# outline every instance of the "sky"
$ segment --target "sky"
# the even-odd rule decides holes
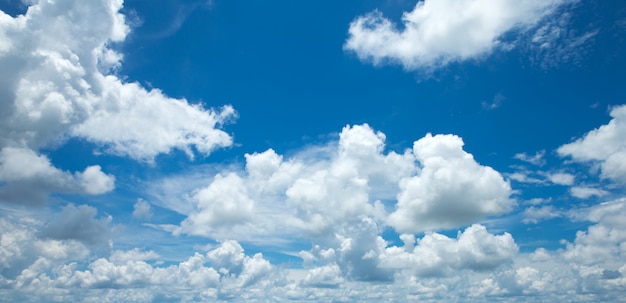
[[[626,285],[626,3],[622,1],[583,0],[421,0],[301,1],[181,0],[0,0],[0,302],[529,302],[625,302]]]

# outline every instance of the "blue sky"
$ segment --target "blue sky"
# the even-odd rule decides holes
[[[318,1],[311,3],[288,1],[96,0],[19,1],[0,0],[0,269],[0,302],[212,302],[218,300],[276,302],[400,302],[409,300],[446,302],[621,301],[626,287],[626,143],[626,103],[625,80],[626,6],[616,1],[574,0],[440,0]]]

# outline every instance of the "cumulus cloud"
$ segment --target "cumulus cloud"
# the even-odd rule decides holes
[[[562,253],[567,260],[574,261],[578,264],[593,265],[599,264],[610,267],[613,270],[618,269],[626,258],[626,251],[623,244],[626,240],[626,224],[623,219],[626,214],[626,198],[603,203],[579,211],[573,214],[575,219],[589,221],[595,223],[586,230],[577,232],[576,237],[573,243],[567,243],[567,249]]]
[[[464,144],[461,138],[453,135],[439,135],[433,136],[429,134],[414,143],[413,152],[422,166],[421,172],[416,176],[405,178],[400,182],[401,190],[398,196],[397,208],[388,218],[389,224],[401,232],[418,232],[428,230],[457,227],[464,224],[468,224],[487,216],[501,214],[511,210],[515,202],[510,198],[511,188],[508,182],[496,171],[489,167],[478,164],[471,155],[462,149]]]
[[[594,196],[598,197],[602,197],[608,195],[609,193],[608,191],[601,189],[593,187],[579,186],[575,186],[571,188],[570,189],[570,194],[574,197],[581,199],[587,199]]]
[[[600,167],[600,177],[612,180],[619,183],[626,183],[626,145],[623,143],[626,139],[626,105],[621,105],[613,108],[610,112],[612,118],[609,123],[591,131],[575,141],[561,146],[557,151],[562,157],[571,157],[574,161],[586,163],[597,163]]]
[[[210,232],[196,229],[201,228],[209,229],[224,226],[231,226],[248,220],[252,215],[254,208],[254,201],[248,197],[242,178],[233,173],[224,176],[218,174],[209,186],[198,191],[191,197],[197,204],[197,211],[193,212],[182,224],[183,231],[188,229],[187,233],[196,234],[210,234]]]
[[[171,99],[157,89],[148,90],[135,83],[126,83],[111,72],[120,66],[123,56],[115,51],[112,45],[123,41],[129,32],[124,16],[118,12],[122,7],[122,1],[115,0],[81,1],[42,1],[33,2],[25,14],[14,18],[0,11],[0,63],[3,67],[0,77],[0,96],[2,100],[0,114],[0,147],[30,148],[34,150],[71,136],[83,138],[102,146],[105,152],[150,162],[160,153],[167,153],[174,149],[181,149],[193,158],[192,148],[203,154],[208,154],[216,148],[231,145],[231,136],[216,127],[235,116],[233,108],[226,106],[218,110],[205,109],[200,105],[190,104],[186,99]]]
[[[208,180],[209,185],[188,192],[186,201],[194,208],[181,208],[178,201],[161,205],[188,216],[173,232],[197,235],[225,240],[233,238],[239,240],[254,241],[256,234],[275,235],[290,233],[312,237],[326,237],[333,234],[341,224],[348,222],[359,224],[363,215],[381,223],[385,222],[401,232],[417,232],[429,229],[452,228],[473,223],[477,220],[509,211],[515,203],[509,196],[512,192],[508,182],[496,171],[489,167],[478,164],[471,155],[462,149],[463,142],[459,137],[451,135],[429,135],[417,141],[413,150],[407,149],[401,154],[385,150],[385,135],[366,125],[345,126],[339,136],[339,140],[325,145],[313,157],[307,150],[287,160],[272,150],[246,155],[245,169],[228,168],[214,175],[200,176],[193,174],[194,183],[199,177]],[[392,214],[387,218],[390,209]]]
[[[61,239],[39,238],[36,233],[44,226],[12,219],[0,218],[0,230],[3,244],[0,250],[0,282],[3,286],[2,294],[24,302],[47,300],[48,296],[54,295],[54,301],[72,301],[89,299],[124,301],[130,298],[139,302],[150,302],[160,297],[188,301],[193,299],[212,300],[218,299],[221,293],[227,292],[234,297],[245,297],[256,292],[261,293],[276,281],[281,275],[269,275],[278,271],[260,254],[246,255],[238,242],[225,243],[204,254],[197,252],[179,262],[160,266],[154,260],[159,259],[159,255],[152,251],[146,251],[135,248],[127,251],[116,250],[108,257],[88,258],[89,250],[80,242],[73,239]],[[225,251],[231,251],[238,257],[219,263],[217,256]],[[72,211],[76,213],[81,211],[80,207]],[[99,294],[103,289],[108,294]]]
[[[79,241],[72,239],[52,239],[44,237],[38,237],[43,226],[42,222],[21,219],[21,220],[9,216],[0,218],[0,238],[2,242],[0,249],[0,276],[3,279],[13,279],[38,260],[43,258],[49,262],[55,261],[61,263],[71,261],[79,260],[86,257],[89,253],[89,248]]]
[[[314,268],[309,270],[304,278],[301,283],[305,286],[320,287],[338,287],[344,280],[341,270],[337,264],[330,264],[323,266]]]
[[[414,239],[405,236],[405,247],[389,247],[381,257],[381,266],[399,269],[407,269],[419,276],[439,276],[448,275],[457,270],[466,269],[476,271],[482,271],[495,268],[511,260],[518,253],[518,247],[510,234],[494,235],[489,233],[484,226],[476,224],[467,228],[454,239],[438,233],[428,233],[415,244]]]
[[[45,202],[48,194],[54,192],[76,194],[89,194],[94,195],[106,193],[114,189],[115,178],[111,175],[103,173],[100,166],[96,165],[87,167],[83,172],[70,173],[55,168],[45,155],[40,155],[28,148],[5,147],[0,150],[0,182],[4,183],[0,188],[0,200],[11,202],[16,202],[28,205],[39,205]]]
[[[531,224],[529,223],[535,224],[541,221],[558,217],[562,216],[561,215],[560,211],[556,210],[552,205],[543,206],[539,207],[532,206],[524,210],[523,214],[524,218],[522,222],[526,224]]]
[[[427,70],[439,68],[453,62],[475,59],[488,54],[499,47],[511,48],[502,36],[514,30],[525,31],[535,26],[546,17],[554,13],[559,6],[570,1],[564,0],[539,1],[535,0],[514,1],[482,0],[463,1],[459,0],[426,0],[418,2],[413,10],[403,14],[401,27],[396,25],[377,11],[358,17],[349,26],[349,36],[343,48],[355,52],[360,59],[378,64],[390,62],[400,64],[407,70],[423,69]]]
[[[150,220],[151,219],[153,214],[152,211],[151,205],[146,201],[140,198],[136,202],[133,207],[133,212],[132,214],[133,218],[146,220]]]
[[[385,215],[384,205],[381,200],[389,201],[394,199],[398,189],[398,183],[401,178],[412,175],[417,169],[414,156],[408,150],[403,154],[384,151],[384,134],[375,131],[367,125],[345,126],[337,141],[320,148],[313,157],[307,149],[287,160],[273,150],[245,155],[246,162],[244,170],[229,168],[215,175],[193,176],[194,179],[203,178],[208,180],[209,185],[190,191],[187,201],[195,207],[185,209],[176,203],[163,205],[188,216],[174,232],[205,236],[226,240],[230,238],[252,240],[259,234],[283,235],[287,232],[312,236],[325,236],[333,233],[334,227],[347,221],[358,221],[361,215],[370,216],[382,220]]]
[[[567,173],[557,172],[559,173],[549,173],[548,172],[547,177],[550,182],[554,184],[561,185],[569,186],[573,185],[575,180],[575,176],[571,174]]]
[[[110,225],[112,217],[108,216],[100,219],[96,219],[97,210],[93,207],[85,205],[76,206],[69,204],[63,208],[61,214],[51,220],[47,225],[43,232],[43,236],[53,239],[60,240],[65,240],[70,239],[79,241],[87,245],[97,247],[107,247],[111,245],[112,229]]]

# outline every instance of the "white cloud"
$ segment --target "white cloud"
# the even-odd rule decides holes
[[[151,219],[153,214],[152,212],[151,205],[146,201],[140,198],[139,198],[133,207],[133,212],[132,214],[133,218],[146,220],[150,220]]]
[[[0,150],[0,182],[4,183],[0,188],[0,200],[15,202],[31,205],[41,204],[45,202],[48,194],[55,192],[75,194],[89,194],[94,195],[106,193],[114,189],[115,178],[102,172],[101,167],[97,165],[88,167],[82,172],[77,172],[73,174],[55,168],[45,155],[39,155],[29,148],[20,148],[6,147]]]
[[[600,167],[600,177],[622,183],[626,183],[626,145],[623,143],[626,139],[626,105],[621,105],[613,108],[610,113],[612,118],[609,123],[601,126],[589,132],[582,137],[571,143],[559,147],[557,151],[563,157],[570,156],[574,161],[583,162],[599,163]]]
[[[523,214],[524,218],[522,221],[523,223],[528,224],[530,223],[535,224],[541,221],[548,219],[556,218],[561,216],[561,213],[552,206],[548,205],[539,207],[532,206],[524,210]]]
[[[569,186],[574,184],[575,178],[575,176],[571,174],[567,173],[547,173],[546,177],[547,176],[548,180],[554,184],[561,185]]]
[[[89,249],[81,242],[71,239],[58,239],[41,238],[37,236],[41,233],[42,226],[41,222],[33,222],[25,218],[17,219],[10,217],[4,217],[0,219],[0,239],[2,243],[0,247],[0,279],[13,279],[39,259],[61,262],[80,260],[88,255]]]
[[[384,151],[384,134],[374,131],[367,125],[356,125],[351,127],[347,126],[342,131],[338,142],[332,142],[320,149],[313,157],[307,149],[286,160],[271,149],[261,153],[246,154],[245,170],[228,167],[214,175],[189,175],[197,185],[198,178],[208,180],[209,185],[187,192],[186,202],[194,207],[180,207],[183,203],[164,201],[163,207],[170,208],[187,216],[175,233],[185,233],[227,240],[232,239],[252,241],[260,235],[306,234],[310,236],[326,236],[332,233],[336,225],[349,221],[358,222],[360,215],[370,216],[384,221],[385,211],[381,200],[389,201],[394,199],[397,193],[399,180],[412,174],[419,169],[416,165],[414,156],[408,150],[403,154]],[[186,183],[183,178],[174,184]]]
[[[107,248],[111,245],[112,229],[110,225],[112,217],[108,216],[100,219],[96,219],[97,210],[92,207],[84,205],[76,206],[69,204],[63,208],[62,213],[49,221],[46,227],[43,231],[43,236],[53,239],[60,240],[65,240],[70,239],[79,241],[87,245],[97,247],[99,246]]]
[[[438,276],[449,275],[458,270],[467,269],[477,271],[491,270],[513,259],[518,252],[518,248],[510,234],[495,235],[488,233],[485,227],[481,225],[473,225],[458,233],[457,240],[438,233],[428,233],[422,238],[417,241],[417,246],[413,247],[413,243],[407,242],[405,248],[395,247],[387,248],[385,252],[381,257],[381,266],[399,269],[407,269],[419,276]]]
[[[236,302],[289,300],[300,301],[350,301],[371,302],[413,300],[427,301],[480,302],[537,296],[553,301],[566,298],[573,302],[602,301],[619,301],[626,286],[623,243],[624,239],[624,201],[619,200],[580,210],[574,214],[576,218],[595,222],[587,230],[578,232],[574,243],[568,243],[564,249],[550,251],[540,248],[531,253],[518,253],[518,248],[510,233],[492,234],[480,225],[470,226],[453,238],[437,233],[427,233],[420,238],[407,234],[400,236],[405,245],[389,246],[380,237],[381,229],[369,218],[356,225],[348,224],[338,228],[336,237],[322,246],[314,245],[311,251],[302,254],[311,262],[306,269],[288,269],[271,263],[260,254],[249,254],[237,241],[226,241],[204,253],[193,252],[187,257],[163,264],[157,252],[142,249],[116,250],[108,257],[88,256],[88,249],[76,240],[38,239],[42,225],[27,217],[0,219],[0,281],[4,298],[22,302],[83,301],[87,302],[126,301],[144,302],[163,301],[204,301],[229,300]],[[393,278],[384,283],[363,282],[365,276],[354,275],[357,268],[363,274],[378,271],[393,274]],[[301,271],[288,279],[285,271]]]
[[[199,105],[192,105],[187,100],[169,98],[157,89],[147,90],[136,83],[126,83],[115,75],[107,74],[121,64],[122,56],[110,46],[124,40],[129,31],[125,18],[119,11],[123,5],[121,0],[100,0],[95,1],[36,1],[29,8],[26,14],[14,18],[2,13],[0,19],[0,38],[3,46],[0,52],[0,63],[3,67],[0,77],[0,99],[7,101],[2,103],[0,113],[0,147],[30,148],[34,150],[70,136],[80,137],[103,146],[104,151],[151,163],[156,155],[180,148],[193,158],[192,147],[199,152],[206,155],[216,148],[232,145],[231,136],[216,128],[236,115],[232,107],[226,106],[219,110],[208,110]]]
[[[602,197],[607,195],[610,193],[607,191],[602,189],[591,187],[579,186],[575,186],[571,188],[570,189],[570,194],[574,197],[581,199],[586,199],[593,196],[600,197]]]
[[[623,219],[626,214],[626,199],[623,198],[618,200],[602,203],[579,211],[574,214],[575,218],[593,222],[596,223],[584,231],[580,231],[576,233],[576,237],[573,243],[567,243],[567,248],[563,253],[564,258],[577,264],[590,265],[602,265],[611,269],[616,269],[621,266],[626,259],[626,247],[623,246],[626,241],[626,223]]]
[[[243,180],[236,173],[231,173],[225,176],[218,174],[209,186],[195,192],[191,198],[195,204],[197,209],[189,215],[189,217],[182,222],[179,232],[197,235],[209,236],[213,234],[213,230],[223,227],[227,228],[235,225],[244,223],[251,218],[254,210],[254,202],[248,195]]]
[[[516,202],[509,197],[512,193],[509,183],[492,168],[478,164],[469,153],[462,150],[463,140],[453,135],[427,136],[415,142],[414,150],[407,150],[402,154],[384,151],[384,134],[376,132],[367,125],[346,126],[340,134],[338,142],[330,142],[313,157],[306,150],[287,160],[272,150],[246,155],[245,170],[229,167],[214,175],[189,175],[190,183],[198,184],[198,179],[208,180],[208,185],[186,193],[185,203],[178,201],[162,201],[161,207],[169,208],[187,216],[178,228],[173,228],[176,234],[186,233],[225,240],[230,239],[250,241],[270,235],[282,238],[286,236],[326,237],[333,234],[337,227],[347,222],[359,223],[362,215],[380,223],[386,222],[402,232],[455,227],[473,223],[488,216],[501,214],[510,210]],[[397,199],[397,207],[387,221],[387,212]],[[174,177],[176,184],[185,184],[184,177]],[[157,184],[167,184],[166,180]]]
[[[330,264],[323,266],[314,268],[309,270],[307,274],[301,283],[305,286],[320,287],[336,287],[345,282],[340,269],[337,264]]]
[[[490,167],[478,164],[471,155],[462,149],[463,143],[462,139],[453,135],[439,135],[433,136],[429,134],[414,143],[414,154],[422,166],[421,172],[416,176],[403,179],[400,184],[401,190],[398,196],[397,209],[389,216],[388,223],[400,232],[417,232],[436,229],[451,228],[474,222],[487,216],[501,214],[511,210],[515,202],[508,197],[512,194],[509,183],[496,171]]]
[[[455,0],[427,0],[418,2],[413,10],[402,15],[402,26],[397,26],[377,11],[358,17],[350,24],[349,36],[343,48],[355,52],[360,59],[378,64],[390,62],[402,64],[406,70],[424,69],[429,70],[445,66],[452,62],[475,59],[488,54],[506,43],[501,40],[503,35],[514,30],[527,30],[538,24],[545,17],[554,13],[556,8],[568,0],[551,0],[547,1],[531,0],[516,1],[512,0],[473,0],[469,1]]]
[[[545,165],[546,161],[544,157],[545,157],[545,150],[541,150],[533,155],[529,155],[525,153],[518,153],[514,155],[514,158],[522,161],[530,163],[534,165],[541,166]]]

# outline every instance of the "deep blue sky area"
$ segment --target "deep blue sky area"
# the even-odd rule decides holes
[[[566,65],[543,68],[529,58],[528,50],[519,48],[509,52],[449,66],[431,76],[408,72],[396,65],[375,67],[364,65],[349,51],[343,50],[348,24],[354,17],[376,8],[398,21],[399,11],[413,4],[384,7],[373,1],[335,4],[332,10],[321,1],[303,7],[290,1],[251,4],[232,1],[204,6],[187,3],[188,8],[180,8],[171,1],[156,3],[144,1],[128,1],[124,11],[134,12],[139,24],[124,45],[125,63],[119,73],[148,86],[157,87],[172,97],[183,97],[211,108],[231,103],[240,114],[235,124],[225,126],[241,146],[233,148],[234,153],[261,151],[270,147],[281,150],[300,144],[303,138],[338,132],[344,125],[366,123],[386,134],[390,148],[409,148],[411,142],[428,132],[457,134],[464,138],[469,150],[477,154],[496,154],[507,159],[516,153],[552,149],[608,120],[607,106],[625,97],[622,89],[624,58],[616,55],[615,44],[622,45],[611,33],[600,30],[594,40],[596,47],[579,54],[580,59]],[[613,20],[605,17],[617,11],[608,3],[586,2],[575,7],[575,12],[592,12],[583,18],[574,13],[573,21],[609,26]],[[497,98],[500,105],[496,110],[484,110],[482,103],[492,104]],[[171,29],[177,25],[185,13],[186,17],[178,30]]]

